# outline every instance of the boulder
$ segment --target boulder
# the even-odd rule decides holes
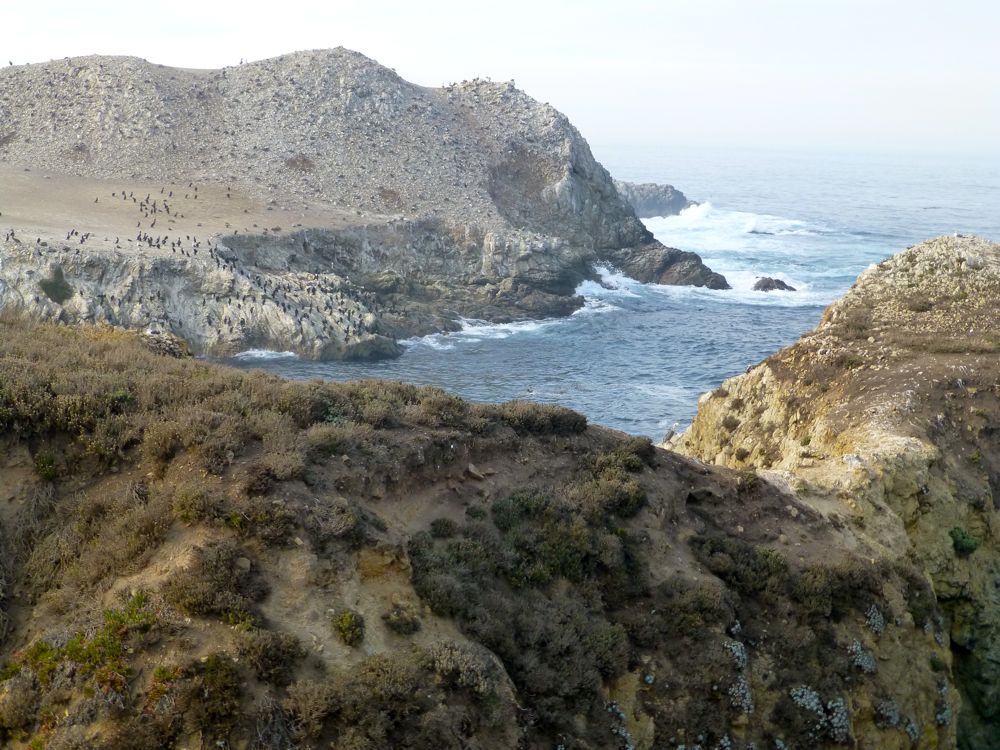
[[[752,288],[753,291],[767,292],[774,291],[796,291],[796,289],[790,285],[779,279],[771,277],[759,277]]]

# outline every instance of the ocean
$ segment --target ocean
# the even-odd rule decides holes
[[[607,268],[598,269],[604,283],[586,282],[578,288],[587,305],[568,318],[497,325],[465,320],[461,331],[409,340],[400,359],[370,363],[308,362],[286,353],[248,352],[229,360],[235,366],[261,368],[292,378],[348,379],[378,377],[439,386],[475,401],[492,402],[520,398],[561,404],[582,412],[591,422],[659,440],[668,429],[683,429],[695,414],[699,395],[795,340],[816,325],[825,306],[845,292],[864,268],[924,239],[950,233],[977,234],[1000,242],[1000,157],[872,154],[759,149],[594,147],[594,154],[617,179],[671,183],[700,204],[676,216],[643,220],[663,244],[699,253],[712,269],[725,275],[734,289],[723,291],[639,284]],[[751,292],[758,276],[778,277],[796,288],[795,292]]]

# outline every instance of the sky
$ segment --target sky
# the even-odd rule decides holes
[[[749,0],[474,1],[294,0],[231,3],[206,0],[71,0],[0,0],[1,55],[17,64],[88,54],[125,54],[180,67],[213,68],[305,49],[343,46],[360,51],[419,84],[433,86],[477,76],[515,81],[520,88],[565,112],[592,144],[668,147],[672,145],[1000,154],[1000,2],[993,0]]]

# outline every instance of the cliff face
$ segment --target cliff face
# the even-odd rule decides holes
[[[620,195],[633,209],[639,218],[661,217],[675,215],[694,204],[680,191],[671,185],[650,183],[644,183],[638,184],[615,180],[614,184]]]
[[[1000,344],[995,325],[1000,308],[1000,245],[969,237],[944,237],[915,246],[864,272],[847,295],[827,309],[819,326],[797,343],[703,397],[694,423],[676,444],[681,451],[717,465],[759,470],[763,476],[780,477],[794,488],[797,497],[835,524],[850,527],[886,559],[912,559],[930,578],[944,619],[915,624],[937,634],[953,655],[953,676],[963,696],[959,722],[959,747],[978,750],[995,747],[1000,730],[1000,520],[1000,451],[994,438],[1000,426],[1000,367],[996,364]]]
[[[19,190],[36,196],[34,202],[0,206],[5,225],[20,235],[52,243],[74,230],[94,236],[76,252],[88,253],[103,240],[118,235],[124,253],[135,234],[198,236],[222,244],[234,231],[259,236],[262,247],[282,232],[262,232],[275,226],[308,230],[366,230],[401,222],[436,228],[431,241],[382,246],[391,266],[442,264],[449,303],[467,296],[469,306],[481,305],[479,289],[467,289],[472,277],[505,291],[487,300],[501,317],[560,313],[574,306],[572,291],[596,262],[610,263],[641,280],[726,288],[725,279],[706,268],[695,254],[665,248],[645,229],[579,133],[562,114],[505,83],[469,81],[439,89],[416,87],[361,54],[338,49],[300,53],[219,71],[174,70],[132,58],[86,57],[0,70],[0,161],[6,162],[3,205],[17,200]],[[110,202],[113,194],[148,199],[132,217],[109,217],[97,200]],[[46,197],[71,184],[88,197],[83,203]],[[194,201],[214,191],[220,201],[209,210]],[[317,349],[289,340],[284,348]],[[326,357],[344,348],[319,346]],[[341,276],[345,267],[323,269]],[[443,303],[433,313],[445,316]]]
[[[558,407],[527,404],[471,405],[435,389],[386,382],[304,383],[156,355],[130,336],[113,329],[32,324],[0,319],[0,626],[0,743],[5,747],[172,748],[220,745],[280,748],[610,748],[953,748],[958,695],[950,683],[951,656],[930,587],[907,559],[877,560],[878,548],[851,524],[834,523],[782,485],[655,450],[648,441],[589,426],[582,416]]]

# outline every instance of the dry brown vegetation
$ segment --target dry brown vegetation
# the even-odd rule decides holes
[[[589,427],[583,417],[562,408],[524,403],[475,406],[436,389],[379,381],[347,383],[296,382],[153,354],[130,335],[108,330],[39,326],[0,320],[0,422],[7,437],[3,449],[22,477],[0,515],[0,637],[0,740],[13,747],[168,748],[243,743],[252,748],[413,748],[616,747],[644,720],[654,721],[658,737],[698,737],[717,744],[741,731],[747,741],[825,742],[786,691],[805,680],[830,701],[860,686],[892,695],[893,685],[853,669],[842,646],[845,632],[862,632],[866,607],[893,611],[887,591],[913,593],[912,618],[934,619],[934,603],[912,570],[874,568],[836,548],[826,529],[813,528],[815,556],[793,560],[774,546],[790,498],[746,478],[713,473],[640,440]],[[731,697],[738,686],[723,643],[735,639],[772,668],[766,681],[744,673],[758,711],[748,725],[748,703]],[[911,635],[902,627],[882,644]],[[626,718],[617,701],[634,704]]]

